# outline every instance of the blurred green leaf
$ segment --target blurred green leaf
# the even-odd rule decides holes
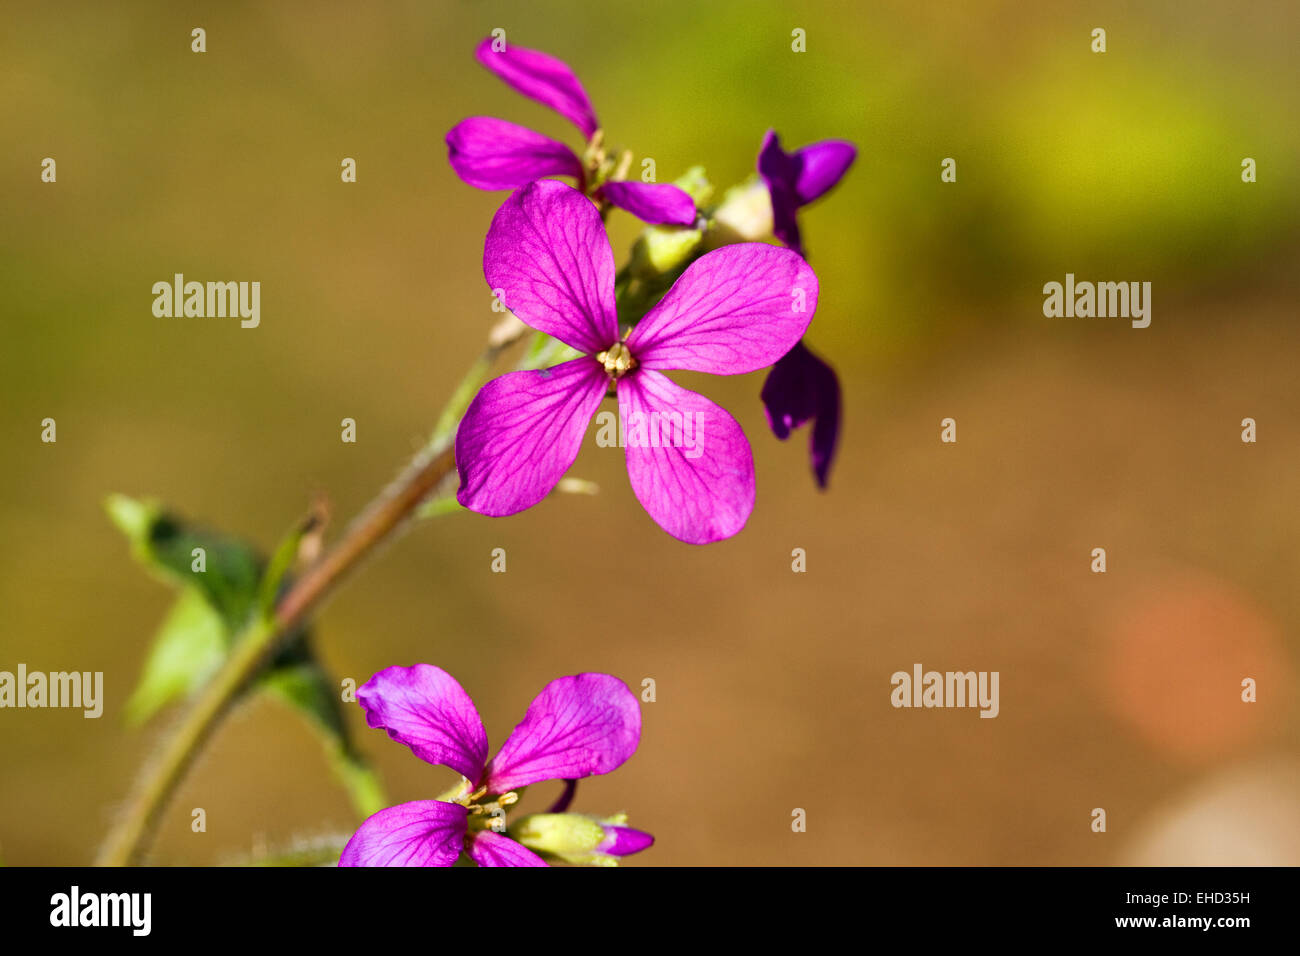
[[[134,727],[148,720],[164,706],[197,690],[220,666],[226,655],[229,634],[220,616],[197,589],[187,586],[182,591],[157,632],[139,683],[126,704],[126,719]]]
[[[283,590],[289,585],[292,571],[304,553],[305,546],[310,543],[318,546],[327,515],[323,502],[318,502],[309,515],[294,528],[278,545],[262,576],[258,589],[257,605],[259,614],[268,621],[274,614],[275,607]]]
[[[155,502],[134,500],[122,495],[111,495],[106,504],[109,515],[129,539],[134,555],[151,573],[170,584],[198,588],[231,630],[236,630],[246,622],[262,573],[262,563],[255,549],[235,538],[190,525],[167,513]],[[199,558],[194,551],[203,549],[202,560],[205,570],[193,570]]]
[[[256,606],[260,615],[267,618],[273,613],[282,588],[297,559],[306,525],[301,525],[278,545],[259,582]]]

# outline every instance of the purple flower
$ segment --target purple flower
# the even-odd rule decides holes
[[[835,371],[817,356],[801,341],[771,369],[760,393],[770,427],[778,439],[786,440],[793,429],[814,420],[810,441],[810,455],[814,475],[820,487],[827,487],[830,467],[837,447],[840,416],[840,387]]]
[[[516,802],[518,790],[532,783],[558,779],[573,780],[610,772],[623,764],[637,748],[642,724],[637,699],[620,680],[607,674],[587,673],[555,679],[542,690],[495,757],[489,762],[486,732],[472,700],[453,677],[433,665],[417,664],[410,668],[393,666],[373,676],[356,694],[371,727],[380,727],[426,762],[449,767],[463,775],[462,785],[439,799],[408,802],[376,813],[361,825],[343,851],[339,866],[451,866],[465,851],[479,866],[545,866],[543,858],[501,831],[505,808]],[[602,827],[598,851],[606,858],[642,851],[654,841],[648,834],[620,826]]]
[[[738,423],[720,406],[671,382],[661,369],[741,374],[769,366],[797,344],[817,307],[818,282],[811,268],[794,252],[758,242],[728,245],[694,261],[657,305],[625,336],[620,335],[615,306],[615,260],[597,210],[578,192],[556,181],[537,181],[513,193],[497,212],[485,242],[484,269],[488,282],[518,319],[585,354],[550,369],[511,372],[484,385],[470,405],[456,435],[456,460],[461,483],[457,498],[468,509],[490,516],[512,515],[542,501],[575,460],[588,424],[608,390],[614,390],[625,429],[626,462],[633,490],[643,507],[663,529],[684,542],[702,544],[730,537],[743,528],[754,505],[755,491],[752,451]]]
[[[804,254],[796,213],[798,209],[818,199],[837,184],[856,158],[856,147],[847,141],[831,140],[816,142],[787,154],[781,147],[778,135],[770,129],[765,136],[758,158],[758,171],[770,191],[773,213],[773,234],[782,242],[800,254]]]
[[[834,370],[801,342],[772,367],[761,394],[771,429],[778,438],[785,441],[791,431],[814,419],[810,445],[813,471],[819,486],[825,489],[838,440],[840,413],[840,387]],[[787,153],[782,149],[776,132],[768,130],[758,156],[758,170],[768,188],[773,212],[773,235],[800,254],[804,254],[796,210],[822,196],[837,184],[856,158],[856,149],[849,141],[825,140]]]
[[[527,128],[493,117],[474,116],[461,121],[446,135],[450,163],[457,175],[469,185],[486,190],[511,190],[550,176],[572,176],[585,193],[590,184],[581,158],[566,145]],[[590,142],[597,135],[599,126],[593,107],[580,81],[565,63],[540,52],[513,46],[494,51],[492,37],[481,41],[475,53],[480,63],[522,94],[551,108],[576,125]],[[650,224],[694,225],[697,215],[693,200],[686,192],[670,184],[621,181],[604,183],[594,190],[594,197],[624,209]]]

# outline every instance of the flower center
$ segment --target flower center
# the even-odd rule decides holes
[[[440,798],[449,802],[458,803],[466,807],[469,813],[468,826],[468,833],[488,829],[498,832],[505,832],[506,808],[516,803],[519,798],[518,792],[512,791],[499,795],[489,795],[485,787],[469,793],[466,782],[452,794],[447,794]]]
[[[612,380],[617,380],[637,367],[637,362],[628,348],[623,342],[617,342],[611,348],[596,355],[597,361],[601,363]]]

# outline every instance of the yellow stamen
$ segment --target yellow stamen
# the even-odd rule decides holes
[[[611,378],[617,380],[637,366],[637,362],[625,344],[618,341],[609,350],[598,353],[596,358],[602,365]]]

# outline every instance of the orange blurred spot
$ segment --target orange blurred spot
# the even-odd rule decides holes
[[[1243,594],[1211,576],[1187,576],[1162,584],[1154,594],[1132,601],[1122,609],[1105,662],[1106,693],[1114,710],[1148,742],[1173,757],[1197,763],[1219,758],[1271,729],[1285,715],[1283,705],[1290,695],[1289,669],[1277,626]],[[1245,704],[1242,699],[1244,677],[1256,681],[1258,702]]]

